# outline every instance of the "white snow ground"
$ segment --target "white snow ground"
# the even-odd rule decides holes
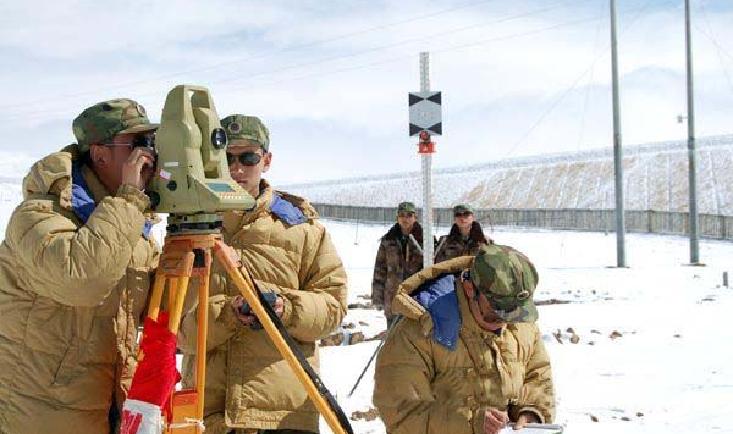
[[[536,300],[567,299],[571,304],[539,306],[540,323],[545,343],[551,356],[557,397],[557,421],[566,425],[566,433],[733,433],[730,417],[733,413],[733,331],[733,289],[721,287],[723,270],[733,271],[733,243],[701,241],[701,257],[707,267],[685,267],[689,252],[687,238],[629,234],[627,238],[628,269],[607,268],[615,263],[615,236],[592,233],[566,232],[526,232],[497,230],[492,236],[499,243],[511,245],[525,252],[535,263],[541,276]],[[370,409],[374,369],[369,370],[352,399],[347,394],[378,342],[365,342],[358,345],[322,348],[322,376],[348,414]],[[350,281],[349,303],[363,301],[358,296],[369,294],[372,268],[379,237],[387,230],[385,226],[359,226],[358,233],[354,224],[325,221],[346,266]],[[382,328],[383,316],[371,310],[351,310],[344,323],[366,321],[365,335],[373,335]],[[355,431],[361,433],[385,433],[383,425],[378,421],[354,423]],[[570,342],[569,326],[581,339],[576,345]],[[559,328],[562,332],[560,344],[553,335]],[[623,336],[613,339],[609,337],[615,330]]]
[[[733,433],[733,347],[733,289],[720,287],[722,271],[733,271],[733,242],[701,241],[701,257],[707,267],[683,266],[688,258],[688,240],[680,237],[628,234],[627,240],[628,269],[606,268],[615,263],[615,236],[594,233],[498,230],[492,235],[498,243],[509,244],[525,252],[535,263],[541,276],[536,298],[569,300],[571,304],[540,306],[540,326],[552,359],[557,397],[557,421],[567,425],[566,433]],[[373,369],[369,370],[352,398],[346,396],[378,342],[372,341],[354,345],[322,348],[321,370],[324,380],[349,415],[372,408]],[[358,225],[332,221],[324,221],[346,266],[350,281],[349,303],[363,302],[362,296],[369,295],[373,262],[379,238],[388,228],[381,225]],[[365,308],[349,311],[344,323],[353,322],[368,338],[383,329],[384,319],[380,313]],[[4,228],[20,194],[20,187],[0,188],[0,229]],[[356,433],[385,433],[383,425],[378,421],[353,421]],[[579,344],[572,344],[566,331],[571,326],[580,338]],[[553,335],[559,328],[562,332],[560,345]],[[608,336],[616,330],[623,335],[613,340]],[[331,431],[322,423],[324,434]],[[359,320],[369,324],[361,327]]]

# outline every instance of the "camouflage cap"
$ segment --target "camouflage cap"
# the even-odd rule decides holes
[[[508,246],[490,244],[482,246],[475,258],[470,271],[471,279],[476,287],[485,295],[497,315],[507,322],[534,322],[538,316],[537,310],[532,300],[533,294],[539,280],[537,272],[534,266],[524,254]]]
[[[269,152],[269,131],[262,121],[258,117],[252,116],[247,116],[239,114],[234,114],[221,119],[222,128],[226,131],[227,137],[230,143],[235,140],[250,140],[256,142],[262,147],[265,152]]]
[[[123,98],[98,103],[86,109],[73,120],[72,128],[81,152],[87,152],[90,145],[109,143],[115,135],[126,133],[134,133],[155,130],[159,124],[151,124],[143,106],[132,100]]]
[[[474,213],[473,209],[470,205],[466,204],[459,204],[453,207],[453,212],[454,214],[463,213]]]
[[[398,213],[403,212],[405,212],[416,213],[416,209],[415,204],[411,202],[406,201],[398,204],[397,211]]]

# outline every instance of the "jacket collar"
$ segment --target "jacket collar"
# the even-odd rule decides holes
[[[273,190],[267,181],[263,179],[260,182],[260,195],[256,198],[255,207],[251,210],[247,210],[227,211],[222,214],[222,226],[223,232],[232,235],[241,230],[242,226],[250,224],[259,218],[268,215],[271,203],[273,199]]]
[[[428,309],[412,296],[425,282],[433,280],[447,274],[455,274],[471,267],[474,256],[461,256],[447,261],[441,262],[418,272],[407,279],[399,286],[391,305],[392,312],[414,320],[418,320],[426,333],[434,329],[433,320]],[[460,315],[462,319],[461,331],[479,334],[483,336],[491,336],[496,334],[481,328],[474,319],[469,307],[468,301],[463,291],[459,281],[455,278],[455,293],[457,297]],[[503,328],[501,333],[508,328],[515,328],[510,324]]]
[[[59,198],[60,205],[63,209],[72,210],[72,199],[74,179],[74,168],[79,168],[76,178],[76,185],[85,184],[84,189],[91,200],[95,203],[99,203],[102,199],[110,194],[102,184],[92,170],[80,162],[80,153],[77,145],[73,144],[66,147],[60,151],[51,154],[38,161],[33,165],[23,181],[23,187],[24,199],[34,195],[53,195]]]
[[[472,241],[476,243],[484,243],[488,244],[488,240],[486,238],[484,234],[481,226],[478,221],[474,221],[470,230],[469,235],[469,241]],[[463,238],[457,225],[454,222],[448,235],[449,238],[456,241],[462,241]]]
[[[94,202],[98,204],[100,202],[106,197],[110,195],[110,193],[102,183],[92,169],[85,165],[81,166],[82,172],[81,172],[85,182],[88,187]]]
[[[424,282],[435,279],[446,274],[453,274],[458,273],[470,267],[474,258],[471,256],[461,256],[450,260],[441,262],[430,267],[423,269],[409,277],[400,284],[391,305],[392,312],[413,319],[418,319],[427,313],[426,309],[411,296]]]
[[[384,239],[395,240],[399,240],[402,236],[401,228],[398,223],[395,223],[389,230],[385,235]],[[423,231],[422,227],[419,222],[415,222],[412,229],[410,233],[415,238],[418,243],[422,246],[423,242]]]
[[[71,173],[71,208],[80,220],[85,223],[99,202],[110,194],[109,193],[93,171],[88,167],[78,162],[73,162]]]
[[[457,294],[459,290],[456,285],[456,280],[454,274],[445,274],[435,280],[424,282],[412,296],[429,314],[432,321],[432,331],[433,339],[439,344],[451,350],[455,350],[462,322],[462,313],[459,308]]]
[[[78,149],[75,145],[71,145],[58,152],[50,154],[33,164],[27,175],[23,178],[23,194],[25,199],[38,195],[50,195],[57,196],[62,209],[71,210],[71,174],[72,162],[78,158]]]

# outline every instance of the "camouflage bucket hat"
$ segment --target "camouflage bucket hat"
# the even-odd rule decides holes
[[[533,322],[537,320],[538,313],[533,301],[533,294],[538,282],[538,275],[534,266],[524,254],[508,246],[498,245],[486,245],[481,248],[476,256],[470,271],[471,279],[476,287],[485,295],[497,315],[505,321],[510,323],[521,322]]]
[[[474,213],[473,209],[470,205],[466,204],[459,204],[453,207],[453,213],[456,214],[470,213]]]
[[[91,144],[102,144],[109,143],[115,135],[125,133],[136,133],[157,130],[158,124],[151,124],[143,106],[132,100],[123,98],[100,102],[86,109],[73,120],[72,128],[81,152],[87,152]]]
[[[226,117],[221,120],[222,128],[226,131],[227,137],[230,143],[236,140],[248,140],[256,142],[262,147],[265,152],[269,152],[269,130],[258,117],[252,116],[247,116],[239,114],[235,114]]]
[[[411,202],[402,202],[398,204],[397,211],[398,213],[403,212],[407,212],[416,213],[416,209],[415,205]]]

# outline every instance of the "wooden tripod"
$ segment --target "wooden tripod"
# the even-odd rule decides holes
[[[324,397],[297,358],[260,301],[258,290],[249,273],[241,271],[242,264],[236,251],[222,241],[221,234],[217,231],[209,233],[184,233],[168,235],[165,241],[159,267],[156,273],[148,314],[151,319],[157,320],[166,287],[170,314],[168,328],[172,333],[178,334],[190,277],[199,278],[196,355],[195,382],[192,388],[172,392],[172,422],[166,429],[166,434],[201,434],[203,430],[204,395],[206,360],[206,341],[208,325],[208,310],[206,306],[209,295],[209,279],[213,255],[223,265],[229,276],[252,309],[270,339],[298,378],[318,410],[335,434],[348,434],[350,427],[345,428],[331,405]]]

